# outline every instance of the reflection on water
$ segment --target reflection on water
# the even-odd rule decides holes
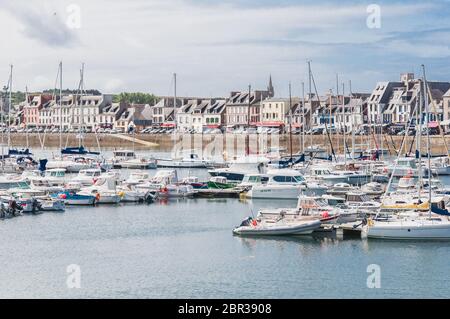
[[[421,242],[369,241],[356,238],[342,240],[334,234],[324,233],[315,236],[242,238],[233,236],[232,229],[248,216],[263,208],[295,207],[296,201],[274,200],[202,199],[159,200],[152,204],[123,204],[117,206],[71,207],[64,213],[47,213],[36,216],[25,216],[0,222],[0,265],[0,297],[83,298],[290,298],[355,298],[450,297],[450,276],[447,269],[450,258],[450,242]],[[82,274],[82,289],[70,290],[66,287],[66,267],[71,264],[80,265]],[[378,264],[382,272],[382,289],[367,289],[367,265]],[[197,170],[195,174],[207,177],[207,170]],[[180,174],[193,174],[182,170]]]

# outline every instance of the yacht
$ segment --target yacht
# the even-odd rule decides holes
[[[287,169],[278,169],[276,170],[271,170],[267,172],[268,179],[267,183],[256,184],[252,186],[245,196],[249,198],[274,199],[298,199],[300,194],[313,195],[321,195],[325,193],[329,186],[313,182],[308,182],[300,175],[298,171]]]
[[[420,175],[425,176],[426,170],[420,165],[420,169],[418,166],[415,158],[397,158],[392,165],[386,167],[385,169],[389,175],[391,175],[395,177],[399,177],[408,176],[416,177]]]
[[[157,166],[163,168],[207,168],[212,166],[212,162],[205,160],[201,159],[197,153],[193,150],[189,150],[191,151],[186,151],[182,152],[181,156],[177,157],[174,157],[170,159],[158,159]]]
[[[85,169],[80,171],[76,177],[72,178],[71,182],[75,182],[85,186],[90,186],[94,184],[101,175],[102,173],[101,169]]]
[[[135,169],[157,169],[157,161],[153,158],[140,157],[136,156],[135,152],[131,150],[118,150],[113,152],[113,158],[112,160],[114,168]]]
[[[254,156],[247,156],[231,161],[229,167],[225,168],[219,168],[207,171],[212,176],[221,176],[227,178],[227,180],[241,182],[246,174],[263,174],[267,172],[267,168],[269,161],[266,157]]]

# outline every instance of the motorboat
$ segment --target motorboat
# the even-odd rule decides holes
[[[301,219],[293,221],[291,220],[286,220],[282,218],[277,220],[271,220],[265,219],[261,220],[249,218],[242,222],[240,226],[233,229],[233,234],[241,236],[292,236],[307,235],[320,228],[321,224],[320,220],[316,219]]]
[[[425,176],[426,171],[421,165],[417,165],[417,160],[414,158],[397,158],[392,165],[386,167],[385,169],[388,174],[396,177],[400,177],[409,176],[416,177],[420,175]]]
[[[267,174],[268,179],[267,183],[256,184],[251,187],[245,196],[249,198],[272,199],[298,199],[300,194],[313,195],[317,195],[319,196],[325,193],[328,188],[327,185],[319,183],[313,181],[309,182],[304,179],[298,171],[287,169],[277,169],[268,171]]]
[[[175,156],[170,159],[158,159],[157,166],[161,168],[207,168],[212,166],[212,162],[207,160],[201,159],[195,150],[191,150],[187,151],[181,152],[181,156]]]
[[[145,171],[134,171],[136,172],[132,172],[129,176],[124,182],[124,184],[131,185],[135,185],[144,183],[150,181],[152,178],[151,174],[149,172]]]
[[[136,189],[149,191],[158,195],[158,197],[169,198],[176,197],[188,197],[193,196],[196,192],[192,186],[190,185],[179,183],[177,172],[176,170],[159,170],[149,181],[135,185]]]
[[[358,188],[347,183],[337,183],[329,188],[326,192],[326,193],[330,195],[344,196],[349,192],[358,190]]]
[[[84,169],[79,171],[78,175],[71,179],[71,182],[76,182],[80,183],[85,186],[90,186],[94,184],[102,174],[102,173],[101,169],[96,168],[98,169]]]
[[[121,197],[121,202],[130,203],[142,202],[146,202],[149,203],[154,201],[155,197],[155,195],[148,191],[136,189],[134,186],[125,184],[126,185],[118,185],[117,187],[117,191],[118,193]]]
[[[211,177],[207,184],[208,189],[231,189],[236,187],[236,183],[232,183],[227,180],[227,178],[221,176],[217,176],[215,177]]]
[[[203,182],[200,182],[199,178],[195,176],[189,176],[187,177],[186,177],[181,180],[181,184],[191,185],[194,189],[203,189],[208,188],[208,184]]]
[[[65,191],[63,192],[57,193],[49,196],[54,198],[58,198],[62,200],[63,200],[66,205],[81,205],[85,206],[90,205],[95,205],[99,198],[99,194],[93,195],[94,194],[82,195],[72,191]]]
[[[259,211],[257,217],[260,219],[266,219],[264,218],[275,219],[281,216],[289,220],[295,220],[307,216],[319,219],[324,224],[335,222],[340,216],[339,209],[333,207],[327,204],[323,199],[319,197],[305,196],[300,196],[296,208],[265,209]]]
[[[226,177],[228,181],[234,181],[241,182],[246,174],[251,174],[255,173],[260,174],[265,174],[267,171],[267,166],[270,160],[265,157],[257,156],[252,155],[236,159],[230,162],[229,167],[210,170],[208,172],[212,177],[219,176]]]
[[[113,156],[112,160],[114,168],[135,169],[157,169],[157,162],[155,158],[139,157],[137,156],[134,151],[130,150],[117,150],[113,152]]]
[[[92,195],[96,197],[98,204],[118,204],[121,200],[123,193],[117,191],[116,183],[117,183],[116,175],[112,173],[112,176],[100,176],[95,182],[92,186],[88,186],[81,189],[78,193],[80,195]]]
[[[440,176],[445,175],[450,175],[450,158],[449,156],[445,156],[443,157],[439,157],[431,159],[431,170],[432,174]]]

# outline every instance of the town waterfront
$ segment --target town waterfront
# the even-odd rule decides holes
[[[447,266],[450,255],[450,242],[442,241],[421,242],[383,241],[320,235],[292,238],[242,238],[233,236],[231,231],[241,220],[262,208],[295,207],[296,201],[264,200],[242,201],[238,199],[175,199],[159,200],[152,204],[121,204],[117,206],[71,207],[63,213],[47,213],[35,216],[31,215],[0,221],[0,263],[2,267],[0,274],[0,297],[5,298],[221,298],[450,298],[450,277]],[[368,265],[379,265],[381,272],[381,287],[377,289],[367,288]],[[68,289],[67,282],[69,265],[79,265],[81,273],[81,288]],[[180,177],[194,173],[201,178],[206,178],[207,170],[179,170]]]

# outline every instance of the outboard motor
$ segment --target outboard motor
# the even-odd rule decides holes
[[[47,159],[41,159],[43,160],[39,160],[39,171],[44,172],[46,170],[46,166],[48,161]]]

